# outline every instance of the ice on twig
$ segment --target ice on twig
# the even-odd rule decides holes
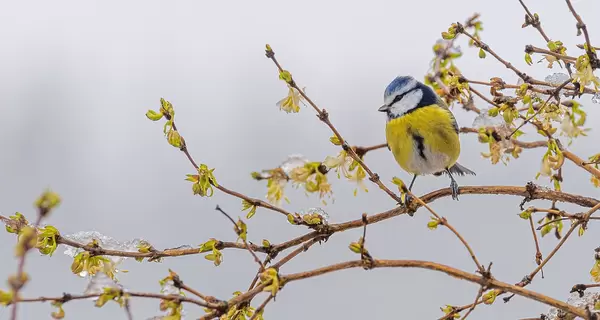
[[[482,109],[480,113],[474,120],[472,126],[476,128],[487,127],[506,127],[506,123],[503,117],[502,116],[498,116],[494,117],[489,116],[489,109]]]
[[[315,213],[321,216],[324,225],[329,223],[329,216],[327,212],[326,212],[321,208],[315,207],[317,208],[311,208],[304,210],[303,210],[298,213],[302,216],[309,214],[315,214]]]
[[[110,288],[123,289],[123,287],[116,282],[103,272],[99,272],[92,276],[83,294],[100,294],[104,292],[104,288]]]
[[[138,250],[137,246],[143,239],[135,239],[123,242],[120,242],[111,237],[102,234],[96,231],[82,231],[74,234],[62,236],[65,238],[85,245],[91,242],[95,239],[100,247],[102,249],[123,251],[130,252],[137,252]],[[65,254],[71,257],[74,257],[84,250],[79,248],[75,248],[70,246],[66,246]],[[123,257],[110,256],[108,257],[115,264],[122,262],[122,261],[127,258]]]
[[[571,294],[566,302],[578,308],[585,309],[589,307],[592,313],[600,314],[598,310],[594,310],[594,307],[597,301],[600,300],[600,295],[598,292],[594,292],[586,291],[581,298],[577,292]],[[551,308],[546,315],[548,320],[556,320],[575,319],[574,317],[570,317],[563,311],[556,308]]]
[[[552,84],[553,85],[558,86],[562,84],[568,80],[570,80],[570,76],[564,73],[554,73],[545,77],[545,81]]]
[[[308,161],[304,156],[297,154],[295,155],[290,155],[279,167],[284,171],[286,175],[290,176],[291,173],[293,169],[304,166]]]

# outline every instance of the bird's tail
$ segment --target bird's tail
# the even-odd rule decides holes
[[[469,169],[461,165],[458,162],[453,165],[453,166],[449,168],[449,170],[452,174],[456,174],[462,176],[466,175],[464,174],[476,175],[476,173]]]

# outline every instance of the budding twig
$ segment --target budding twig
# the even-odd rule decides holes
[[[248,244],[247,241],[244,236],[241,236],[243,231],[240,228],[233,218],[230,216],[217,205],[215,209],[216,210],[220,212],[230,220],[234,226],[234,230],[235,230],[237,235],[241,238],[246,248],[250,253],[253,257],[256,263],[260,266],[261,270],[264,270],[265,267],[261,261],[252,249]]]
[[[340,143],[342,147],[352,159],[358,163],[365,171],[369,176],[371,181],[377,185],[389,195],[393,199],[398,203],[402,203],[400,197],[393,192],[382,183],[378,175],[374,173],[347,143],[339,132],[331,122],[327,111],[318,107],[306,94],[303,90],[301,90],[292,78],[288,83],[291,87],[298,91],[301,96],[309,103],[317,113],[318,118],[329,127]],[[280,72],[286,71],[281,66],[275,57],[274,51],[270,50],[267,55],[275,64]]]

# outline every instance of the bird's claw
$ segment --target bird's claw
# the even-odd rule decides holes
[[[450,186],[452,194],[452,199],[458,201],[459,187],[456,181],[452,180]]]
[[[405,194],[404,204],[402,205],[407,206],[408,206],[409,203],[413,201],[413,197],[410,195],[409,194]]]

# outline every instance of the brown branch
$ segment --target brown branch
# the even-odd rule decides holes
[[[126,294],[132,297],[149,298],[185,302],[194,304],[204,308],[218,309],[223,307],[223,305],[206,302],[191,298],[179,295],[171,294],[168,295],[152,293],[132,292],[126,292]],[[37,302],[58,301],[65,303],[72,300],[81,300],[98,297],[102,295],[102,293],[98,293],[96,294],[83,294],[79,295],[71,294],[63,294],[62,296],[48,297],[26,298],[16,299],[16,302],[23,303]]]
[[[324,238],[320,236],[317,236],[303,244],[303,245],[299,247],[286,256],[281,259],[276,263],[272,265],[273,268],[278,269],[283,265],[291,260],[301,253],[306,251],[313,245],[318,242],[323,240]]]
[[[491,105],[496,106],[494,107],[499,107],[499,105],[494,102],[481,93],[477,90],[469,86],[469,90]],[[479,112],[476,113],[480,113],[480,110]]]
[[[547,95],[548,94],[552,94],[553,90],[559,85],[548,82],[532,79],[530,84],[528,90],[539,93]],[[461,79],[470,84],[474,84],[488,86],[497,86],[490,82],[480,81],[467,79],[463,77]],[[521,85],[509,84],[504,83],[499,87],[502,89],[519,89]],[[574,94],[579,94],[579,91],[572,85],[567,85],[562,89],[569,91]],[[590,88],[585,87],[583,93],[590,94],[595,94],[595,90]],[[545,86],[551,88],[543,89],[535,86]]]
[[[179,288],[188,292],[196,296],[205,301],[209,301],[212,300],[208,298],[211,298],[188,286],[181,282],[179,283],[178,284]]]
[[[485,274],[485,270],[483,266],[478,260],[474,252],[468,243],[456,229],[449,223],[445,217],[440,216],[424,202],[420,198],[416,197],[413,193],[408,190],[407,189],[407,193],[416,200],[419,204],[427,209],[440,223],[442,225],[448,228],[459,240],[467,250],[473,261],[476,265],[476,267],[481,274]],[[365,225],[365,233],[366,231],[366,225],[368,221],[365,214],[362,220]]]
[[[459,22],[457,31],[465,35],[474,41],[477,46],[493,56],[495,58],[507,68],[511,70],[526,83],[533,85],[539,85],[553,87],[557,88],[559,86],[548,82],[542,81],[537,80],[529,76],[515,67],[509,62],[500,57],[495,51],[490,48],[487,44],[476,38],[467,31],[464,28]],[[595,90],[589,88],[585,88],[583,93],[595,94]],[[569,90],[575,90],[575,88],[572,84],[564,87]]]
[[[374,150],[387,148],[387,143],[384,143],[376,145],[367,147],[360,147],[358,146],[354,148],[356,153],[359,157],[362,157],[367,153]]]
[[[565,235],[560,241],[557,245],[548,255],[538,266],[538,267],[531,272],[528,276],[528,278],[529,278],[527,282],[531,282],[532,280],[536,275],[549,261],[557,252],[562,246],[580,223],[579,221],[573,223]]]
[[[527,149],[543,147],[547,147],[548,143],[547,141],[540,141],[526,142],[520,141],[516,139],[512,139],[510,140],[514,145]],[[478,129],[469,127],[461,127],[459,130],[460,133],[478,133],[479,131]]]
[[[263,263],[261,261],[256,254],[248,244],[247,239],[246,241],[245,236],[241,236],[243,232],[238,225],[229,214],[228,214],[217,205],[215,209],[216,210],[220,212],[230,220],[234,226],[234,229],[236,233],[242,240],[245,246],[245,247],[253,257],[256,263],[260,265],[260,270],[263,271],[265,267]]]
[[[474,310],[478,304],[477,303],[481,297],[483,293],[484,289],[484,286],[480,286],[480,287],[476,296],[475,300],[471,305],[471,306],[467,312],[461,319],[461,320],[465,320]]]
[[[248,320],[255,320],[258,316],[264,309],[266,306],[274,297],[273,295],[269,295],[263,302],[254,312],[254,313],[250,319]]]
[[[522,26],[525,27],[528,25],[531,25],[538,30],[538,31],[544,39],[546,43],[550,41],[550,39],[545,33],[542,27],[538,17],[537,19],[530,11],[523,1],[524,0],[519,0],[520,3],[523,7],[526,12],[527,16],[530,20],[525,22],[527,23]]]
[[[95,255],[110,256],[116,256],[134,258],[148,258],[153,260],[165,257],[173,257],[198,254],[202,253],[199,248],[173,249],[166,249],[162,251],[157,251],[145,253],[106,249],[99,247],[91,246],[73,241],[63,237],[59,236],[57,238],[57,243],[85,250]],[[215,247],[220,250],[227,248],[232,248],[244,250],[247,250],[247,245],[233,242],[226,242],[217,240]],[[253,244],[247,244],[254,251],[266,253],[269,252],[267,248],[261,246],[257,246]]]
[[[535,259],[537,265],[540,265],[543,258],[541,251],[540,251],[538,239],[535,230],[532,217],[530,215],[529,220],[528,218],[530,226],[533,236],[536,250]],[[542,272],[542,279],[543,277],[543,270],[541,270]]]
[[[291,213],[281,208],[270,204],[270,203],[254,198],[249,197],[240,193],[229,189],[220,184],[214,187],[221,191],[225,193],[246,201],[258,207],[262,207],[273,211],[281,213],[287,217]],[[185,154],[189,161],[197,171],[199,167],[189,152],[186,144],[184,139],[182,137],[182,145],[179,149]],[[173,119],[172,126],[173,130],[179,132]]]
[[[552,98],[556,98],[557,102],[560,103],[559,93],[561,89],[565,87],[567,84],[571,83],[571,79],[568,79],[555,89],[552,94],[548,97],[539,109],[532,115],[528,118],[526,119],[515,129],[506,137],[508,138],[512,137],[516,132],[526,124],[528,123],[534,118],[541,113]]]
[[[595,176],[595,177],[600,179],[600,170],[589,164],[588,163],[571,152],[563,149],[563,148],[559,143],[558,145],[562,152],[565,158],[569,159],[573,163],[578,166]]]
[[[590,60],[591,65],[594,69],[600,67],[600,62],[597,57],[596,52],[592,51],[592,47],[586,24],[583,21],[579,14],[575,10],[570,0],[565,0],[570,10],[574,17],[577,21],[577,25],[578,35],[580,35],[582,30],[586,41],[587,47],[586,52]]]
[[[318,118],[329,127],[340,143],[342,147],[352,159],[358,163],[365,171],[369,176],[371,181],[377,185],[399,204],[403,203],[400,197],[393,192],[382,183],[378,175],[372,171],[350,146],[347,143],[342,136],[329,119],[329,114],[325,109],[321,109],[308,97],[304,91],[299,88],[295,81],[292,78],[288,83],[292,88],[296,89],[299,93],[313,108],[317,113]],[[275,57],[274,51],[270,50],[267,53],[267,57],[273,61],[281,74],[284,70]]]
[[[577,60],[577,58],[575,57],[570,56],[566,55],[562,55],[558,53],[545,49],[536,47],[532,45],[527,45],[525,51],[527,52],[531,52],[544,54],[553,56],[557,58],[566,62],[573,62]]]
[[[441,272],[456,278],[498,289],[516,294],[545,304],[568,312],[585,319],[588,318],[586,311],[566,303],[527,289],[490,278],[473,274],[441,264],[427,261],[409,260],[373,260],[373,268],[421,268]],[[353,268],[362,267],[364,263],[360,260],[355,260],[336,264],[308,271],[280,276],[285,283],[318,276],[341,270]]]
[[[37,230],[42,220],[47,212],[42,212],[41,208],[36,221],[34,224],[34,232],[23,236],[28,238],[23,240],[23,246],[24,246],[22,255],[19,260],[16,275],[13,282],[9,278],[9,283],[12,288],[12,294],[15,299],[18,299],[19,293],[22,288],[27,280],[27,276],[24,271],[25,267],[26,258],[28,251],[32,249],[29,245],[30,239],[31,241],[33,237],[37,237]],[[12,307],[11,314],[11,320],[16,320],[17,316],[18,307],[18,303],[15,302]]]

